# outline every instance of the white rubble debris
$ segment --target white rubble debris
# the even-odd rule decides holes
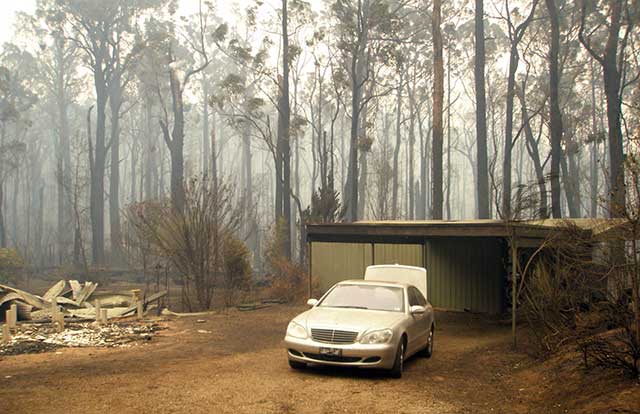
[[[130,347],[133,343],[150,340],[160,328],[158,324],[132,324],[124,325],[112,324],[98,327],[95,323],[74,323],[61,332],[56,332],[52,327],[45,325],[23,325],[19,331],[15,333],[8,344],[0,346],[0,355],[30,352],[40,352],[56,347]]]

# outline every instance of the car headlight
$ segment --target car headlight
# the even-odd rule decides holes
[[[306,339],[308,335],[307,334],[306,329],[301,325],[293,321],[291,321],[288,326],[287,329],[287,335],[290,336],[301,339]]]
[[[393,335],[392,329],[385,329],[383,330],[379,330],[366,333],[361,339],[360,342],[364,344],[381,344],[389,342]]]

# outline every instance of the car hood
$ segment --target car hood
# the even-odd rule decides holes
[[[401,312],[379,311],[356,309],[341,308],[319,307],[315,307],[295,318],[295,322],[302,323],[307,329],[312,328],[339,329],[362,332],[373,329],[378,329],[393,328],[395,324],[402,320],[405,315]]]

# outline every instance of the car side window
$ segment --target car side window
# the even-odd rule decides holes
[[[415,294],[418,293],[415,288],[411,287],[408,290],[409,305],[411,306],[415,306],[420,305],[418,296]]]
[[[418,289],[414,289],[417,300],[419,305],[421,306],[425,306],[427,305],[427,301],[420,291]]]

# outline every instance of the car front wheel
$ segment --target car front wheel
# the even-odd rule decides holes
[[[300,370],[306,368],[307,364],[305,363],[292,360],[289,360],[289,366],[293,369]]]
[[[394,364],[389,373],[392,378],[401,378],[403,369],[404,361],[404,341],[401,340],[397,350]]]
[[[428,340],[426,345],[424,349],[422,350],[420,354],[424,357],[429,358],[431,357],[433,353],[434,339],[435,330],[433,326],[431,326],[428,336]]]

